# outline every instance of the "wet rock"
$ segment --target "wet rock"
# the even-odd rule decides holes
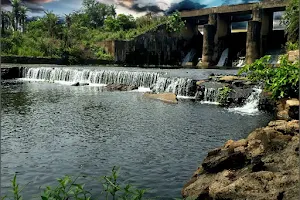
[[[137,88],[139,87],[130,85],[118,84],[108,84],[106,87],[108,91],[117,91],[115,90],[120,91],[130,91],[135,89],[139,89]]]
[[[79,86],[81,84],[78,82],[74,82],[76,83],[71,84],[71,86]]]
[[[155,94],[149,93],[145,93],[144,96],[145,97],[153,99],[155,99],[168,103],[178,103],[177,96],[173,93],[163,93]]]

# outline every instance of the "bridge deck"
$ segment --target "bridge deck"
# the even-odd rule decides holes
[[[192,17],[203,16],[211,14],[230,14],[247,13],[251,13],[251,12],[254,8],[258,8],[270,10],[274,12],[280,11],[284,11],[287,5],[287,1],[285,0],[269,0],[271,1],[267,1],[256,3],[241,4],[235,5],[229,5],[217,7],[207,8],[196,10],[186,11],[182,11],[181,13],[181,17],[186,18]]]

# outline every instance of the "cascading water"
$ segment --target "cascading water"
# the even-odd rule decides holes
[[[59,82],[74,83],[74,82],[105,85],[108,84],[117,84],[134,85],[140,87],[149,87],[155,83],[156,83],[159,73],[153,72],[133,72],[125,71],[95,70],[81,70],[66,68],[29,68],[25,76],[26,79],[47,81],[54,82]]]
[[[202,90],[197,92],[196,95],[196,99],[200,101],[201,103],[210,104],[219,104],[218,101],[219,92],[218,88],[205,88]]]
[[[228,59],[229,50],[227,47],[222,53],[222,54],[218,63],[217,66],[221,66],[219,67],[225,66],[226,63]]]
[[[195,84],[193,80],[192,79],[184,78],[173,78],[159,77],[156,83],[153,88],[153,91],[158,92],[171,92],[177,94],[179,98],[181,97],[185,97],[194,98],[195,94]]]
[[[29,68],[25,69],[24,77],[26,80],[45,81],[67,84],[70,84],[78,82],[81,83],[87,83],[91,85],[95,84],[96,85],[104,86],[108,84],[118,84],[133,85],[139,87],[139,91],[151,91],[150,88],[156,92],[170,92],[174,93],[179,97],[188,97],[190,98],[195,96],[195,83],[192,79],[184,78],[171,78],[161,77],[162,74],[157,72],[143,72],[108,70],[95,70],[87,69],[81,70],[69,68],[48,68],[42,67],[40,68]]]
[[[253,92],[251,94],[245,102],[245,103],[242,107],[230,108],[227,110],[241,114],[254,115],[258,113],[259,111],[258,107],[259,103],[260,95],[262,93],[262,89],[258,88],[253,88]]]
[[[190,50],[186,56],[184,58],[182,62],[182,66],[184,66],[189,62],[191,62],[194,57],[196,53],[196,51],[197,50],[193,49],[191,50]]]

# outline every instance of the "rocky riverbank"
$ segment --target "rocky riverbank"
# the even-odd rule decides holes
[[[294,200],[299,199],[299,120],[293,120],[289,121],[281,120],[276,120],[269,123],[266,127],[257,129],[249,134],[248,138],[237,141],[230,140],[220,147],[209,152],[208,153],[202,164],[194,174],[190,181],[186,184],[182,190],[182,197],[191,197],[195,199],[226,199],[237,200],[244,199],[267,200],[275,200],[279,199]]]

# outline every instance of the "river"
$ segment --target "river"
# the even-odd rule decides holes
[[[44,187],[55,183],[55,179],[67,174],[75,176],[84,175],[87,188],[91,189],[93,194],[99,194],[99,183],[90,181],[89,177],[95,177],[109,174],[113,166],[121,166],[120,181],[132,184],[140,188],[148,188],[147,197],[163,199],[172,199],[180,196],[180,190],[207,154],[208,150],[219,146],[229,139],[238,139],[246,137],[249,132],[257,127],[265,126],[272,117],[265,113],[259,113],[255,115],[242,115],[217,106],[189,100],[180,100],[178,104],[169,104],[144,98],[141,92],[136,91],[124,92],[110,92],[99,86],[84,86],[76,87],[65,84],[42,81],[34,81],[36,77],[28,78],[24,80],[2,81],[1,140],[1,182],[2,193],[9,191],[10,181],[16,173],[20,185],[30,184],[23,191],[24,199],[30,199],[41,193],[40,186]],[[232,73],[232,71],[212,70],[170,70],[145,70],[149,72],[163,72],[170,77],[206,77],[211,73]],[[110,71],[119,70],[126,70],[121,68],[109,68]],[[131,69],[131,71],[140,71],[140,69]]]

